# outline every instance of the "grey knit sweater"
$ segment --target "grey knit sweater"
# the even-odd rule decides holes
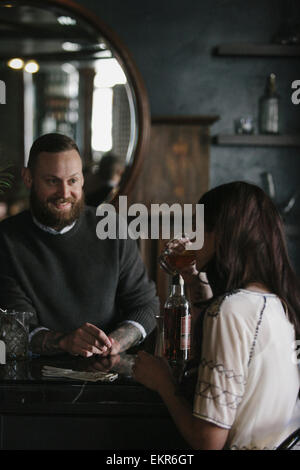
[[[86,322],[90,322],[108,333],[124,320],[136,321],[144,327],[147,334],[155,328],[155,315],[159,310],[159,302],[156,296],[154,283],[148,279],[145,268],[139,254],[135,240],[101,240],[96,237],[96,226],[99,220],[96,216],[94,208],[87,207],[73,228],[64,234],[54,235],[39,228],[33,221],[30,211],[25,211],[0,223],[0,307],[35,312],[37,319],[37,324],[55,331],[70,332]]]

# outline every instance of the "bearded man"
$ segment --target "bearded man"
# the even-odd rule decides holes
[[[96,355],[115,355],[141,342],[155,328],[155,316],[159,310],[154,284],[149,280],[134,240],[107,239],[101,241],[96,234],[97,217],[95,209],[84,204],[82,162],[76,143],[68,137],[60,134],[47,134],[35,140],[30,151],[28,165],[22,172],[24,184],[30,191],[30,209],[0,222],[0,307],[34,313],[38,323],[30,335],[31,351],[40,354],[55,354],[64,352],[85,357]]]

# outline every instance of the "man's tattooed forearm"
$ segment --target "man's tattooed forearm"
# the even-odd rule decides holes
[[[59,343],[62,338],[65,334],[59,332],[55,332],[47,330],[43,330],[38,332],[33,336],[31,340],[30,347],[33,353],[39,354],[52,355],[59,354],[63,352],[61,348],[59,347]]]
[[[129,323],[127,323],[122,325],[117,329],[110,334],[109,336],[119,342],[120,346],[120,352],[123,352],[132,347],[136,345],[141,341],[142,337],[142,333],[137,327]]]

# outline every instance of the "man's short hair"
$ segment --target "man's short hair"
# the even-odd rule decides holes
[[[74,149],[80,154],[78,147],[74,140],[67,136],[62,134],[54,133],[50,133],[42,136],[35,140],[30,150],[28,162],[27,167],[32,171],[35,169],[37,162],[38,157],[40,153],[45,152],[54,153],[61,152]]]

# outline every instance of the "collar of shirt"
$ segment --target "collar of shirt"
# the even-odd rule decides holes
[[[67,232],[73,228],[76,223],[76,221],[75,220],[72,224],[65,227],[62,230],[58,231],[54,229],[51,227],[46,226],[42,224],[32,215],[33,220],[36,225],[43,230],[54,235],[58,235],[63,234]]]

